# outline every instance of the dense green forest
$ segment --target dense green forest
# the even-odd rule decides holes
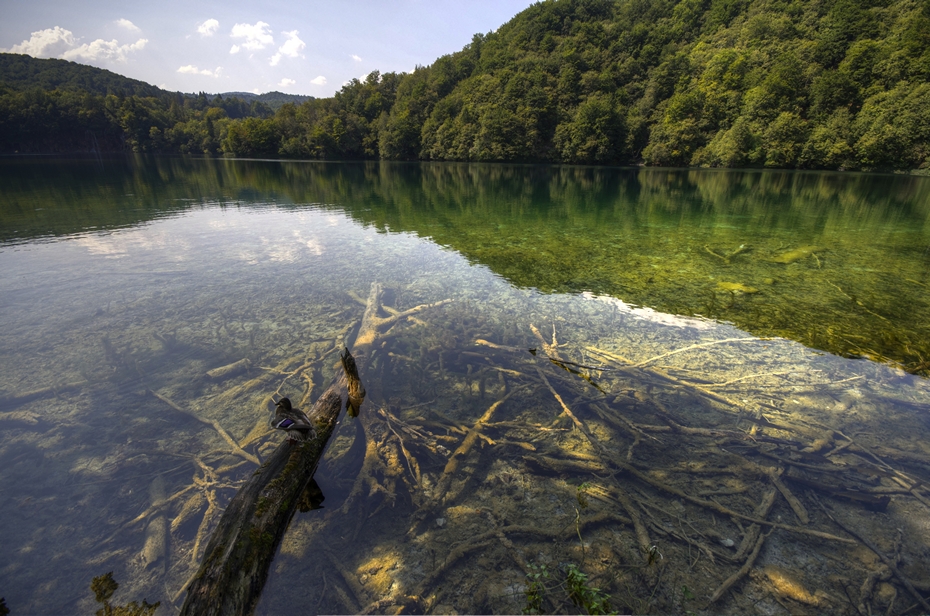
[[[57,131],[78,124],[136,151],[196,152],[296,158],[555,162],[564,163],[855,169],[914,169],[930,167],[930,0],[547,0],[531,6],[495,32],[476,36],[465,48],[409,73],[372,73],[364,80],[353,80],[332,98],[283,105],[272,115],[224,108],[223,101],[181,101],[136,94],[80,95],[75,91],[13,88],[4,75],[0,99],[0,150],[49,150],[55,142],[72,148],[87,139]],[[32,116],[23,110],[56,107],[61,109]],[[37,122],[46,122],[23,136]]]
[[[160,89],[144,82],[119,75],[110,71],[59,59],[37,59],[30,56],[18,54],[0,53],[0,87],[2,91],[34,89],[47,90],[75,90],[97,95],[105,95],[111,92],[121,92],[127,95],[135,95],[143,97],[158,96],[163,93]]]
[[[229,92],[219,94],[223,98],[239,98],[250,103],[254,101],[258,101],[265,104],[271,109],[276,111],[282,106],[289,103],[298,105],[315,98],[311,96],[288,94],[277,91],[267,92],[268,93],[257,94],[246,92]]]
[[[267,118],[273,115],[272,107],[260,100],[247,101],[237,97],[190,95],[165,91],[140,81],[127,78],[108,71],[58,59],[38,59],[18,54],[0,54],[0,153],[41,153],[145,151],[178,153],[215,154],[222,152],[221,146],[228,122],[245,118]]]

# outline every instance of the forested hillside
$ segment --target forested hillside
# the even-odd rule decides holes
[[[329,158],[378,156],[391,159],[498,161],[545,161],[571,163],[634,163],[677,165],[892,169],[912,169],[927,165],[930,143],[930,0],[551,0],[533,5],[492,34],[475,36],[471,45],[409,75],[374,75],[364,82],[353,82],[333,98],[281,110],[272,121],[231,126],[228,151],[242,155],[257,153]]]
[[[25,55],[2,53],[0,57],[0,153],[37,153],[155,151],[189,153],[220,153],[222,140],[226,133],[225,125],[237,118],[272,116],[271,107],[259,101],[247,102],[239,98],[173,93],[108,71],[63,60],[33,58]]]
[[[373,73],[364,81],[354,80],[332,98],[282,105],[273,116],[235,119],[214,126],[219,149],[235,156],[276,156],[302,158],[367,158],[482,161],[520,161],[598,164],[643,162],[650,165],[759,166],[792,168],[913,169],[930,166],[930,0],[549,0],[533,5],[493,33],[478,35],[465,47],[409,74]],[[178,144],[158,125],[160,139],[128,140],[140,149],[172,149]]]
[[[97,95],[105,95],[111,92],[121,92],[126,95],[157,96],[163,93],[160,89],[144,82],[122,76],[107,70],[58,59],[38,59],[27,55],[6,53],[0,53],[0,86],[5,90],[21,90],[38,88],[44,90],[75,90]]]
[[[267,92],[268,93],[257,94],[246,92],[231,92],[221,93],[220,96],[224,98],[239,98],[250,103],[254,101],[258,101],[265,104],[270,108],[275,111],[285,104],[290,103],[298,105],[315,98],[311,96],[288,94],[277,91]]]

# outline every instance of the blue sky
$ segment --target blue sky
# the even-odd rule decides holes
[[[409,72],[417,65],[428,65],[442,55],[457,51],[470,42],[474,34],[492,31],[532,4],[531,0],[373,0],[327,1],[321,0],[196,2],[177,0],[135,3],[110,0],[0,0],[0,50],[46,58],[62,58],[103,68],[167,89],[185,92],[278,91],[322,97],[332,96],[346,82],[377,70],[384,72]]]

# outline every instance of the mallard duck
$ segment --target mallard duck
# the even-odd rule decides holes
[[[276,404],[274,416],[272,420],[272,425],[274,428],[286,431],[289,440],[302,441],[308,440],[316,437],[316,432],[311,421],[304,412],[299,409],[293,407],[289,398],[281,398]]]

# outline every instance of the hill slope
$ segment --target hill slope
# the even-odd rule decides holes
[[[211,106],[224,110],[194,132],[184,115],[140,100],[127,114],[120,139],[134,150],[223,152],[231,155],[334,159],[375,158],[406,160],[521,161],[584,164],[628,164],[909,170],[930,167],[930,0],[546,0],[533,5],[491,34],[475,36],[467,47],[407,74],[373,72],[366,80],[353,80],[332,98],[300,101],[275,98],[275,117],[267,117],[268,107],[205,99],[182,103],[202,114]],[[62,124],[28,99],[4,96],[0,90],[0,148],[7,151],[54,142],[58,138],[50,127]],[[18,112],[20,105],[33,105],[46,125],[22,137],[38,120]],[[18,117],[4,126],[4,108]],[[69,101],[71,117],[83,103]],[[72,88],[80,78],[62,80]]]
[[[175,153],[219,153],[226,126],[232,119],[271,116],[273,109],[259,100],[246,101],[241,98],[186,94],[165,91],[141,81],[127,78],[106,70],[58,59],[38,59],[26,55],[1,53],[0,58],[0,153],[49,153],[155,151]]]
[[[586,163],[644,160],[647,164],[732,166],[910,168],[926,164],[930,147],[930,4],[927,0],[826,0],[817,3],[794,0],[552,0],[535,4],[488,37],[478,37],[463,51],[443,58],[403,83],[380,140],[389,154],[444,160],[539,160]]]
[[[298,105],[316,98],[311,96],[289,94],[276,91],[258,94],[246,92],[227,92],[217,95],[226,98],[238,98],[248,102],[258,101],[267,105],[275,111],[285,104],[289,103]]]
[[[0,53],[0,89],[21,90],[36,88],[47,90],[74,90],[99,95],[122,93],[126,95],[149,96],[157,96],[165,93],[161,89],[141,81],[125,77],[107,70],[59,59],[40,59],[21,54]]]

